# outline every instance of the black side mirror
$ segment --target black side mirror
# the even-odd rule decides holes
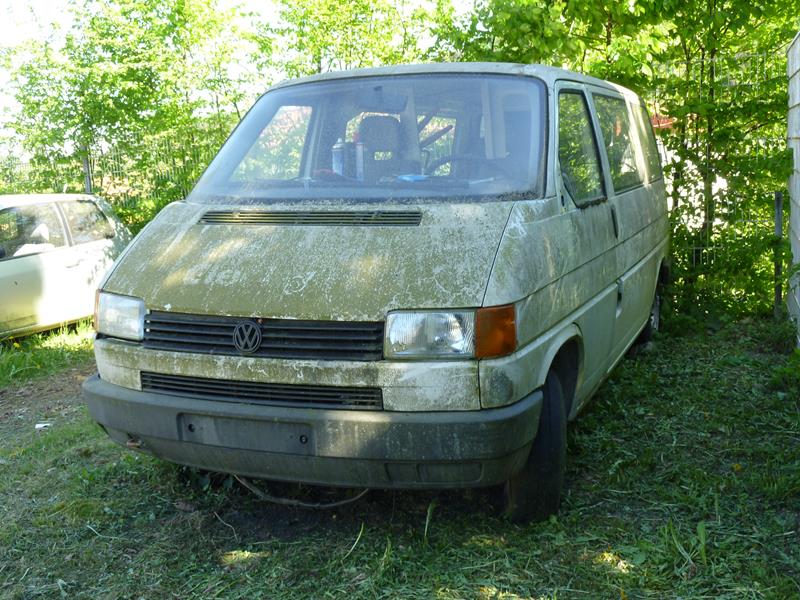
[[[0,248],[0,260],[6,257],[6,250],[1,245]]]

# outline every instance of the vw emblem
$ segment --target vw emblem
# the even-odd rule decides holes
[[[260,347],[262,340],[261,327],[257,324],[250,320],[238,322],[233,332],[233,339],[234,345],[239,352],[246,353],[253,353]]]

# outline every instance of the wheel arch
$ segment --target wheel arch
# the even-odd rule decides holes
[[[657,275],[657,284],[661,286],[668,285],[672,280],[672,267],[670,258],[667,256],[663,256],[660,262]]]
[[[563,343],[553,358],[550,367],[558,377],[564,396],[566,413],[568,417],[571,415],[575,402],[575,396],[580,375],[583,356],[583,349],[580,338],[573,337]]]
[[[584,359],[584,353],[582,337],[579,327],[575,324],[571,324],[552,340],[546,357],[542,362],[541,371],[537,379],[540,386],[544,384],[548,373],[553,370],[559,378],[566,403],[565,407],[567,416],[571,417],[576,404],[576,393],[581,376]]]

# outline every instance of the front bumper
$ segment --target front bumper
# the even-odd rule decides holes
[[[168,461],[200,468],[261,478],[329,485],[386,488],[441,488],[489,486],[506,480],[523,466],[538,427],[543,395],[538,390],[513,404],[501,408],[467,411],[411,412],[367,411],[285,407],[213,401],[133,390],[105,382],[95,375],[84,383],[83,390],[92,416],[116,442],[125,445],[133,440],[142,449]]]

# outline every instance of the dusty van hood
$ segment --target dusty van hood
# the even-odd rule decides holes
[[[254,207],[207,206],[180,202],[168,206],[137,237],[103,287],[106,291],[143,298],[148,308],[188,313],[328,320],[383,320],[387,312],[394,309],[472,307],[482,304],[491,267],[513,202],[495,202],[419,205],[273,205]],[[244,224],[236,220],[235,212],[257,211],[268,214],[267,222],[276,221],[270,214],[301,211],[305,213],[394,211],[421,215],[419,225],[346,225]],[[208,223],[210,212],[222,213],[223,217]]]

